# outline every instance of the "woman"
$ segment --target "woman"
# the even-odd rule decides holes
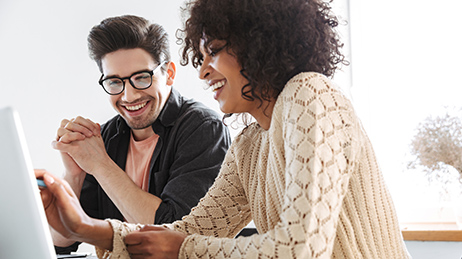
[[[224,160],[219,176],[206,195],[187,217],[172,224],[161,226],[148,226],[132,225],[113,220],[103,221],[89,218],[80,208],[74,194],[64,182],[43,172],[36,175],[44,178],[48,188],[42,195],[50,225],[66,237],[96,245],[99,256],[142,258],[197,258],[201,257],[216,258],[408,258],[393,204],[379,169],[370,143],[349,101],[329,79],[340,65],[346,63],[340,51],[342,46],[335,31],[338,23],[328,4],[315,0],[197,0],[188,4],[186,10],[191,14],[184,27],[183,65],[190,63],[199,68],[200,76],[214,92],[221,109],[225,114],[248,113],[257,121],[249,125],[235,138]],[[248,237],[232,238],[253,219],[259,233]]]

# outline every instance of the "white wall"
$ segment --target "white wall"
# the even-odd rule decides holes
[[[97,66],[88,56],[86,39],[90,29],[107,17],[129,14],[139,15],[162,25],[170,35],[172,60],[177,63],[177,78],[174,86],[185,96],[199,100],[220,113],[218,106],[211,93],[202,89],[203,83],[198,79],[196,70],[190,65],[186,67],[179,65],[179,47],[176,43],[175,31],[183,26],[180,10],[183,0],[158,1],[86,0],[73,1],[65,0],[45,0],[41,1],[25,0],[0,0],[0,107],[13,106],[20,114],[34,167],[47,169],[54,174],[61,175],[63,170],[58,151],[52,149],[50,143],[55,137],[60,121],[64,118],[72,118],[80,115],[102,123],[116,114],[109,103],[107,95],[97,82],[100,76]],[[347,91],[350,86],[349,66],[337,76]],[[347,19],[344,4],[340,4],[337,11],[342,18]],[[232,137],[239,131],[231,129]]]
[[[177,63],[178,75],[174,86],[184,95],[201,101],[218,111],[218,106],[211,94],[202,89],[202,82],[198,79],[196,70],[191,66],[183,67],[179,65],[179,47],[176,43],[175,34],[176,29],[181,27],[180,8],[182,0],[157,1],[87,0],[74,1],[58,0],[33,1],[29,0],[0,0],[0,107],[12,106],[19,111],[32,159],[35,168],[45,168],[60,176],[63,169],[58,151],[52,149],[50,143],[55,138],[57,129],[62,118],[72,118],[79,115],[103,123],[115,114],[105,93],[97,83],[100,75],[96,65],[88,56],[86,41],[88,31],[106,17],[128,14],[135,14],[162,25],[170,35],[172,59]]]

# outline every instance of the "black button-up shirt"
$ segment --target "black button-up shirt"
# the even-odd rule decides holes
[[[164,107],[156,121],[152,125],[154,132],[160,135],[150,163],[149,188],[150,193],[163,200],[156,212],[154,224],[169,223],[179,219],[190,212],[191,208],[195,206],[208,190],[218,173],[227,150],[231,142],[228,129],[222,122],[220,116],[215,112],[201,103],[182,97],[177,90],[173,89]],[[111,218],[123,220],[123,216],[92,175],[87,174],[82,189],[80,199],[82,207],[89,216],[100,219]],[[117,115],[102,126],[102,135],[108,155],[117,163],[120,168],[125,169],[131,131],[129,127],[121,116]],[[57,254],[67,253],[77,250],[78,242],[72,246],[64,249],[57,247]]]

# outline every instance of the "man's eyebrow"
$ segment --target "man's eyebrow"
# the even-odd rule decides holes
[[[103,79],[112,78],[126,78],[126,77],[122,77],[117,74],[115,74],[107,75],[103,74]],[[152,71],[152,69],[147,68],[145,69],[141,69],[137,71],[132,73],[128,76],[127,77],[131,77],[133,75],[137,73],[144,72]]]

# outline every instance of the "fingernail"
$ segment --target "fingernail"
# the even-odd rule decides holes
[[[44,181],[45,179],[48,183],[48,184],[52,185],[50,184],[54,184],[55,181],[54,178],[46,174],[42,177],[44,177]]]

